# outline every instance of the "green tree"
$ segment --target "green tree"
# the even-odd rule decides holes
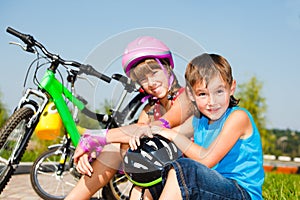
[[[104,103],[103,102],[100,106],[103,111],[104,109],[104,113],[109,114],[109,115],[113,113],[112,112],[111,110],[113,106],[112,107],[113,102],[112,102],[107,99],[106,100],[105,98]]]
[[[1,128],[3,124],[4,124],[8,117],[7,111],[4,105],[1,100],[1,98],[0,100],[0,126]],[[1,92],[0,94],[0,98],[2,97]]]
[[[100,128],[100,125],[98,121],[94,119],[89,118],[89,117],[84,114],[80,112],[79,111],[78,118],[79,120],[78,125],[84,128],[92,129],[96,129]]]
[[[80,112],[79,113],[78,118],[79,120],[78,125],[85,128],[94,129],[103,128],[106,126],[102,123],[97,121],[97,120],[89,118],[89,117]],[[111,110],[112,109],[111,102],[105,98],[104,103],[100,104],[100,110],[102,111],[96,110],[96,112],[110,115],[111,113],[112,115]]]
[[[236,95],[240,100],[239,106],[246,108],[252,115],[259,131],[261,135],[263,148],[264,152],[268,152],[272,149],[276,147],[274,147],[275,139],[277,138],[273,137],[267,136],[266,121],[265,114],[267,110],[267,107],[266,100],[262,95],[263,82],[259,81],[254,75],[248,82],[241,84],[240,83],[237,87],[237,93]]]

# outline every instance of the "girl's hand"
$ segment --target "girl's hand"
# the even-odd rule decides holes
[[[85,175],[91,176],[93,172],[93,169],[89,161],[90,159],[89,160],[89,155],[86,153],[82,155],[78,160],[76,167],[77,171],[82,174]]]
[[[73,157],[75,165],[76,164],[77,164],[81,156],[83,156],[85,153],[86,155],[86,153],[80,145],[78,145],[76,149]]]
[[[75,163],[78,162],[78,158],[80,158],[85,152],[89,156],[88,159],[90,161],[98,156],[101,152],[103,148],[106,144],[108,144],[106,140],[106,135],[108,130],[106,129],[92,130],[86,129],[85,133],[81,136],[78,146],[76,149],[74,157],[74,161]]]
[[[91,176],[93,169],[89,161],[90,159],[90,155],[83,150],[79,144],[76,149],[73,157],[74,159],[74,163],[76,164],[76,168],[78,172],[84,175],[86,175]]]
[[[129,141],[129,145],[131,149],[131,150],[135,150],[139,147],[137,146],[140,146],[140,138],[135,136],[134,136],[130,138]]]
[[[146,137],[153,138],[153,134],[151,130],[151,127],[147,125],[140,125],[138,129],[137,128],[133,135],[129,140],[129,144],[131,149],[134,150],[136,150],[140,144],[140,139],[144,137]]]
[[[88,159],[91,163],[92,160],[97,158],[101,152],[103,148],[103,146],[98,146],[96,149],[92,150],[88,150],[88,151],[85,149],[80,145],[78,145],[75,151],[73,158],[74,158],[74,162],[75,164],[79,161],[80,157],[81,157],[86,154],[87,156],[88,154]]]
[[[151,139],[155,134],[160,135],[165,138],[171,141],[172,141],[175,136],[176,138],[177,133],[173,131],[171,130],[173,129],[164,128],[160,126],[152,126],[150,127],[151,133]],[[136,150],[140,144],[140,139],[144,136],[150,137],[149,136],[149,134],[143,134],[139,135],[136,135],[132,137],[131,138],[129,141],[130,148],[133,150]]]

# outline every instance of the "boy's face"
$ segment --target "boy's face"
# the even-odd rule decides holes
[[[209,83],[207,86],[205,82],[201,83],[196,83],[193,87],[193,91],[195,96],[195,100],[198,108],[202,114],[209,118],[211,123],[219,119],[225,112],[229,106],[230,98],[231,95],[233,95],[235,88],[235,81],[232,82],[234,83],[230,86],[224,82],[221,76],[215,76]]]

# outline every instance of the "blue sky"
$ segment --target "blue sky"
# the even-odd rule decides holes
[[[5,32],[8,25],[26,33],[29,33],[46,46],[50,51],[58,54],[64,58],[94,64],[93,56],[96,52],[106,51],[116,56],[111,64],[104,64],[103,72],[111,73],[116,72],[123,73],[121,69],[121,63],[117,57],[125,44],[116,42],[121,36],[147,33],[155,30],[159,32],[171,32],[173,36],[184,35],[191,43],[196,44],[207,52],[220,54],[227,58],[233,68],[234,77],[239,84],[248,81],[252,76],[256,76],[263,84],[262,94],[267,100],[268,109],[266,116],[268,127],[285,129],[300,130],[299,114],[300,110],[300,77],[300,0],[232,1],[168,1],[95,1],[40,1],[36,0],[20,1],[1,1],[0,14],[0,39],[1,65],[0,84],[1,98],[10,112],[18,102],[21,95],[23,81],[27,68],[34,56],[30,54],[23,52],[17,47],[8,44],[9,41],[18,41]],[[176,67],[180,77],[184,71],[186,62],[189,58],[185,56],[186,60],[177,58]],[[106,87],[99,86],[97,90],[105,91]],[[95,102],[99,99],[97,95],[93,94]],[[186,44],[184,49],[188,48],[190,44]],[[169,38],[164,37],[168,44]],[[176,49],[179,55],[181,49]],[[109,44],[110,48],[104,45]],[[103,53],[102,58],[106,58]],[[97,64],[101,63],[98,59]],[[107,92],[115,91],[114,89]]]

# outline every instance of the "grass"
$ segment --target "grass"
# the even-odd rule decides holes
[[[265,181],[263,187],[263,198],[266,200],[296,200],[300,199],[300,174],[281,174],[272,172],[268,172],[266,173],[265,174]]]

